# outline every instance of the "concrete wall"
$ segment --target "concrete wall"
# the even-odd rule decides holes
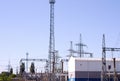
[[[75,58],[71,57],[69,60],[68,65],[68,71],[71,72],[75,72]]]
[[[102,71],[102,61],[100,60],[93,60],[87,59],[89,60],[75,60],[75,71]],[[107,70],[108,71],[114,71],[113,62],[112,60],[107,60],[106,64]],[[116,71],[120,72],[120,60],[116,60]],[[109,64],[111,67],[111,69],[108,69]]]

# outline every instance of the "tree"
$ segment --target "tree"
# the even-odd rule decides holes
[[[13,68],[10,68],[10,74],[13,74]]]
[[[6,72],[2,72],[0,76],[0,79],[3,81],[8,81],[9,73]]]
[[[35,67],[33,61],[31,64],[30,71],[33,75],[35,72]]]
[[[8,78],[8,81],[10,80],[11,81],[11,79],[16,77],[16,75],[14,74],[10,74]]]
[[[11,74],[8,72],[2,72],[0,75],[0,81],[12,81],[12,78],[15,78],[17,76],[15,74]]]
[[[20,74],[22,75],[25,70],[25,64],[23,63],[21,63],[20,68]]]

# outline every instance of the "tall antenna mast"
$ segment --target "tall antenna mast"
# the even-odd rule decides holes
[[[51,73],[53,70],[52,66],[53,66],[55,54],[55,43],[54,30],[54,8],[55,0],[49,0],[50,6],[50,34],[49,47],[49,63],[50,61],[49,68],[50,66],[49,70],[50,68],[49,72]]]
[[[49,66],[48,64],[49,68],[48,66],[49,70],[49,74],[50,73],[49,77],[49,81],[55,81],[54,78],[55,78],[54,74],[55,68],[55,43],[54,30],[54,8],[55,0],[49,0],[50,6],[50,33],[49,46],[49,57],[48,55],[49,59]]]

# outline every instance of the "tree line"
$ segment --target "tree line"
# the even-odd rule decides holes
[[[22,75],[25,71],[25,63],[22,62],[20,66],[20,74]],[[34,74],[35,72],[35,66],[33,62],[32,61],[30,68],[30,73]]]

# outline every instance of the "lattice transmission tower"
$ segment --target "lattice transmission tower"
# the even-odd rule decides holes
[[[105,42],[105,35],[103,34],[102,47],[102,68],[101,77],[101,81],[109,81],[108,77],[109,79],[107,72],[107,66],[106,57],[106,53],[107,51],[116,52],[120,51],[120,48],[116,48],[106,47]],[[117,78],[116,69],[115,62],[115,58],[112,57],[112,58],[114,62],[114,70],[113,75],[114,73],[113,78],[114,81],[118,81]]]
[[[50,33],[49,46],[49,71],[50,73],[54,72],[54,66],[55,52],[55,43],[54,30],[54,8],[55,0],[49,0],[50,6]]]

